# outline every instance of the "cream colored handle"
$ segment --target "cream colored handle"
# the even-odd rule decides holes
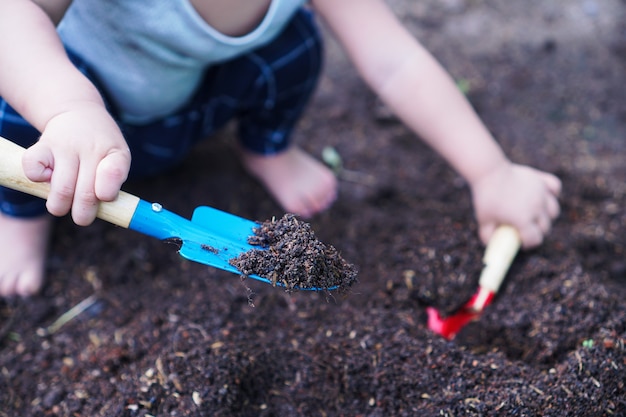
[[[496,294],[504,279],[508,270],[520,247],[521,241],[518,233],[516,229],[507,225],[502,225],[497,228],[489,241],[484,254],[483,261],[485,265],[482,271],[479,281],[479,286]]]
[[[22,168],[22,156],[25,149],[14,143],[0,136],[0,185],[35,196],[46,199],[50,190],[49,183],[38,183],[30,181],[25,175]],[[139,203],[140,199],[134,195],[121,191],[116,200],[109,202],[101,202],[98,210],[97,217],[113,224],[126,228],[128,228],[132,218]]]

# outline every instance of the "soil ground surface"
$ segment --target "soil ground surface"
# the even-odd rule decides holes
[[[309,221],[318,238],[359,268],[358,282],[345,294],[305,291],[292,292],[181,259],[174,246],[101,222],[82,229],[65,218],[58,222],[48,267],[49,279],[41,295],[28,300],[0,300],[0,416],[625,416],[626,260],[626,3],[618,0],[389,0],[395,12],[451,72],[511,159],[556,173],[563,179],[562,214],[543,247],[518,254],[497,297],[477,322],[470,323],[452,342],[427,329],[425,307],[432,304],[442,311],[453,311],[475,291],[484,248],[478,240],[468,187],[456,173],[385,110],[361,82],[334,41],[328,40],[326,69],[318,91],[294,139],[318,157],[328,145],[339,152],[344,168],[339,199],[331,210]],[[198,148],[181,169],[151,181],[128,183],[124,189],[189,218],[197,205],[209,205],[259,222],[284,215],[261,187],[244,174],[234,154],[232,127]],[[56,321],[81,301],[86,307],[65,323]]]

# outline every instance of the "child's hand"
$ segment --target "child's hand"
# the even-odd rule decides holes
[[[39,141],[25,152],[22,163],[26,176],[34,182],[50,182],[51,187],[47,202],[47,208],[50,213],[57,216],[66,215],[71,209],[73,221],[79,225],[89,225],[95,218],[99,201],[111,201],[116,198],[121,186],[126,179],[130,168],[131,155],[128,147],[117,125],[103,106],[97,103],[88,102],[79,104],[78,109],[61,113],[49,120]]]
[[[553,221],[560,213],[558,198],[561,191],[561,181],[554,175],[526,166],[518,165],[507,162],[487,174],[471,186],[476,217],[479,224],[479,232],[481,240],[486,243],[498,225],[503,224],[509,224],[518,230],[522,242],[522,246],[526,249],[540,245],[551,227]]]

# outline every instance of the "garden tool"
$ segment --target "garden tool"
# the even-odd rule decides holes
[[[118,226],[136,231],[163,240],[177,240],[182,242],[179,252],[184,258],[237,274],[242,273],[228,262],[249,250],[262,248],[248,244],[248,238],[254,234],[253,228],[258,227],[258,223],[206,206],[197,207],[194,211],[191,221],[165,209],[160,204],[147,202],[134,195],[121,191],[113,202],[100,202],[97,217]],[[24,175],[21,163],[25,149],[0,136],[0,185],[45,199],[47,198],[50,188],[49,184],[32,182]],[[251,273],[248,277],[274,285],[271,280]],[[323,290],[320,288],[296,288],[310,290]],[[323,288],[327,290],[335,288]]]
[[[521,242],[517,231],[511,226],[504,225],[497,228],[487,245],[483,259],[484,266],[479,281],[479,288],[469,301],[455,313],[443,318],[434,307],[427,307],[428,328],[448,339],[452,339],[467,323],[478,319],[483,310],[489,305],[498,291],[513,260],[520,246]]]

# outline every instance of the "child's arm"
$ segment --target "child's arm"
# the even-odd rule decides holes
[[[109,115],[97,90],[71,63],[55,30],[55,26],[72,0],[56,0],[46,2],[46,12],[31,0],[1,0],[0,8],[0,95],[37,129],[42,133],[41,139],[26,152],[23,161],[24,173],[33,181],[52,183],[47,203],[48,210],[55,215],[63,215],[70,211],[76,224],[87,225],[95,218],[98,200],[113,200],[126,178],[130,165],[130,153],[124,139],[115,122]]]
[[[486,128],[448,74],[432,56],[402,25],[382,0],[312,0],[313,5],[340,41],[359,72],[368,84],[401,120],[444,158],[467,180],[471,188],[482,240],[486,242],[498,224],[508,223],[518,228],[525,248],[539,245],[559,212],[557,197],[560,191],[560,181],[554,176],[511,163]]]

